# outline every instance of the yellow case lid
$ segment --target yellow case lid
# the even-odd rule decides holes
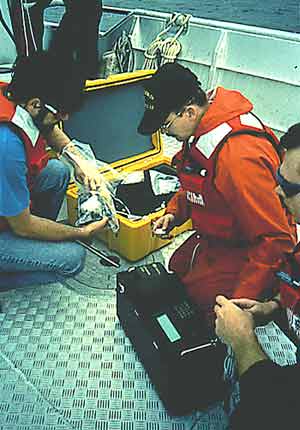
[[[109,88],[114,88],[116,91],[119,86],[120,89],[131,84],[144,81],[145,79],[149,79],[154,74],[155,70],[137,70],[137,71],[112,75],[105,79],[87,80],[84,92],[89,93],[97,91],[102,91]],[[135,153],[138,151],[133,151],[134,155],[130,154],[126,155],[121,154],[120,159],[112,161],[103,159],[103,161],[107,161],[112,167],[117,168],[130,165],[131,163],[142,162],[137,164],[143,164],[149,161],[152,165],[156,159],[159,160],[162,158],[163,144],[161,133],[158,131],[151,136],[151,148],[149,143],[149,149],[140,153]],[[81,121],[76,119],[79,118],[78,113],[74,113],[64,126],[65,131],[69,134],[68,125],[72,120],[73,116],[75,114],[76,120],[75,129],[72,137],[76,138],[76,128],[80,130],[80,126],[77,124]],[[99,98],[99,112],[103,109],[105,109],[105,104],[102,108],[101,103],[101,98]],[[89,143],[88,139],[86,140],[80,136],[78,139]],[[114,120],[118,126],[118,118],[114,119]],[[124,154],[124,147],[122,146],[122,150]],[[89,120],[84,120],[86,124]],[[114,115],[112,111],[110,115]]]
[[[145,79],[150,78],[155,72],[155,70],[135,70],[137,71],[117,74],[111,75],[105,79],[87,80],[85,86],[85,91],[91,91],[96,89],[105,88],[113,86],[117,86],[135,82]]]

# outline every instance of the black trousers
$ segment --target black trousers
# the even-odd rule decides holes
[[[270,360],[263,360],[250,367],[242,376],[240,380],[240,396],[241,400],[239,405],[231,418],[230,430],[279,430],[299,428],[299,397],[298,393],[300,380],[300,364],[280,367]]]
[[[50,44],[49,50],[53,50],[59,55],[65,57],[70,55],[78,61],[82,68],[85,78],[92,78],[97,76],[98,68],[98,37],[99,25],[102,13],[102,4],[101,0],[64,0],[66,10]],[[31,7],[30,14],[36,41],[38,49],[42,49],[42,44],[44,28],[43,23],[43,14],[44,10],[51,2],[51,0],[37,0],[35,5]]]

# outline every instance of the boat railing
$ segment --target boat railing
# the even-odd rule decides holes
[[[300,34],[240,24],[212,20],[189,16],[185,31],[181,32],[178,38],[180,48],[174,59],[193,70],[199,77],[204,89],[209,89],[220,85],[226,87],[239,90],[253,102],[256,114],[262,118],[266,124],[273,128],[279,135],[291,125],[299,120],[296,100],[300,100]],[[119,8],[104,6],[99,31],[98,47],[100,64],[104,63],[120,38],[126,35],[130,53],[134,61],[127,62],[136,70],[144,68],[146,51],[161,33],[166,37],[175,37],[182,20],[174,19],[174,14],[149,10]],[[45,12],[45,26],[44,47],[47,47],[64,11],[62,0],[54,0]],[[0,65],[6,66],[17,53],[7,31],[0,46]],[[54,19],[49,14],[55,8],[59,9],[59,15]],[[109,73],[117,73],[113,69]]]
[[[203,19],[190,16],[187,31],[183,32],[179,39],[181,49],[176,59],[180,63],[191,68],[199,77],[204,89],[209,89],[219,85],[239,90],[245,94],[254,104],[256,113],[271,127],[280,135],[292,124],[299,120],[297,105],[291,101],[300,99],[300,34],[239,24]],[[123,31],[128,31],[134,53],[136,69],[143,68],[146,50],[153,41],[166,27],[172,16],[166,13],[146,10],[136,9],[101,36],[106,43],[105,50],[110,47]],[[176,25],[170,30],[169,35],[174,35],[177,30]]]

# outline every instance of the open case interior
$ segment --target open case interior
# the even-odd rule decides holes
[[[125,183],[121,183],[117,188],[115,198],[115,205],[117,212],[129,219],[136,220],[151,213],[156,212],[165,207],[168,202],[174,194],[175,191],[169,191],[163,192],[163,189],[158,195],[155,191],[153,184],[152,173],[162,173],[163,175],[167,175],[165,180],[176,176],[175,170],[170,165],[163,164],[143,172],[143,181],[129,184]]]
[[[144,111],[144,94],[143,83],[151,74],[141,71],[132,74],[125,74],[109,79],[88,82],[85,93],[84,103],[80,111],[74,114],[64,125],[64,129],[70,137],[90,145],[97,160],[103,161],[110,164],[110,166],[124,172],[141,171],[142,180],[118,185],[114,201],[117,213],[131,220],[137,220],[164,207],[175,192],[158,192],[153,190],[153,175],[151,171],[159,172],[168,177],[176,177],[175,170],[168,164],[169,160],[162,155],[162,144],[160,134],[156,133],[152,136],[142,136],[136,131]]]

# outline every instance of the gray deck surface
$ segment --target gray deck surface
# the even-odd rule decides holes
[[[0,293],[0,301],[3,311],[0,315],[0,430],[223,430],[228,428],[228,419],[221,403],[212,406],[209,410],[196,412],[188,416],[175,418],[168,415],[117,319],[115,289],[117,272],[133,265],[121,259],[121,269],[103,267],[96,256],[88,254],[85,270],[78,280],[69,280],[63,284],[59,283],[15,289],[10,285],[10,290]],[[282,365],[295,363],[295,347],[274,323],[258,328],[257,333],[264,350],[273,360]],[[165,261],[183,239],[179,238],[169,246],[145,258],[140,264],[156,261]],[[233,408],[238,399],[238,386],[236,383],[230,403]],[[225,375],[230,376],[232,369],[232,362],[229,356],[225,366]],[[104,245],[97,241],[98,248],[105,249]]]
[[[0,293],[3,311],[0,315],[0,430],[206,430],[222,430],[227,428],[228,420],[221,403],[208,410],[177,418],[172,417],[167,414],[140,362],[137,358],[130,342],[125,336],[116,316],[116,301],[115,297],[116,273],[132,265],[123,261],[120,269],[103,267],[96,256],[88,254],[84,281],[87,285],[80,284],[76,281],[68,281],[68,285],[56,284],[15,289]],[[280,364],[293,363],[295,358],[295,348],[274,324],[258,329],[259,337],[267,353]],[[174,243],[147,257],[138,264],[166,260],[182,239],[178,238]],[[233,404],[238,398],[238,386],[232,398]],[[106,249],[100,242],[96,242],[99,248]]]
[[[196,412],[188,416],[175,418],[168,415],[136,355],[130,342],[123,332],[116,315],[116,273],[134,265],[121,259],[121,268],[103,267],[95,255],[88,253],[85,269],[76,280],[69,280],[63,283],[14,289],[12,284],[9,291],[0,292],[0,302],[4,313],[0,313],[0,430],[224,430],[228,428],[228,418],[221,403],[212,406],[209,410]],[[265,352],[280,365],[295,363],[295,347],[275,324],[271,322],[268,326],[258,328],[257,333]],[[174,239],[172,243],[139,261],[136,265],[160,261],[167,264],[169,257],[191,232],[187,232]],[[170,137],[165,143],[165,154],[171,157],[178,149],[179,144]],[[224,373],[227,378],[232,379],[234,364],[230,353],[224,363]],[[239,399],[239,385],[235,382],[228,407],[233,410]],[[107,252],[105,245],[97,240],[95,246]]]

